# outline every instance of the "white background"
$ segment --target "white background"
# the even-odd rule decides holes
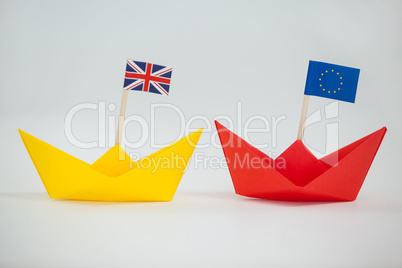
[[[402,53],[402,3],[398,1],[44,1],[0,1],[0,118],[1,122],[0,185],[0,267],[217,267],[402,267],[402,255],[401,141]],[[149,122],[151,103],[169,103],[179,107],[187,118],[203,114],[212,123],[215,116],[228,115],[238,124],[243,124],[251,115],[276,116],[285,115],[287,119],[279,123],[277,146],[272,146],[272,132],[249,135],[255,143],[271,143],[265,152],[281,153],[295,140],[300,113],[308,60],[316,60],[361,68],[356,104],[339,102],[339,144],[343,146],[384,126],[388,126],[388,131],[356,202],[342,203],[294,203],[250,199],[235,195],[228,169],[197,168],[191,163],[171,203],[115,203],[62,201],[49,199],[17,132],[19,128],[87,162],[94,162],[107,148],[82,149],[74,147],[64,136],[64,118],[71,107],[84,102],[97,103],[102,100],[120,106],[124,70],[127,57],[174,67],[170,97],[130,91],[127,114],[139,114]],[[178,116],[174,111],[166,109],[157,114],[156,138],[160,142],[172,141],[178,136],[180,126]],[[96,141],[98,128],[97,112],[87,110],[74,117],[73,131],[81,140]],[[307,128],[305,142],[322,150],[325,143],[326,121]],[[126,128],[129,139],[135,141],[141,137],[141,128],[133,123]],[[221,149],[211,147],[195,151],[208,157],[223,157]],[[311,98],[310,113],[325,106],[329,101],[321,98]],[[149,142],[144,146],[133,151],[146,155],[153,151]],[[211,131],[205,131],[199,142],[210,145]],[[238,100],[242,103],[242,120],[236,117]],[[197,121],[192,127],[208,127],[205,122]],[[118,113],[108,111],[108,116]]]

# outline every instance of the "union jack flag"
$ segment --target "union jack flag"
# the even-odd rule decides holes
[[[172,68],[154,64],[149,63],[130,60],[127,60],[126,73],[125,71],[124,89],[129,90],[133,90],[156,93],[158,94],[169,95],[169,90],[172,72]]]

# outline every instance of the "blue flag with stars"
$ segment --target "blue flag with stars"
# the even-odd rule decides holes
[[[333,99],[354,103],[356,94],[360,70],[355,68],[348,67],[316,61],[310,61],[309,64],[304,95],[311,95]]]

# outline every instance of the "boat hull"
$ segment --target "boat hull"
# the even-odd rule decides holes
[[[203,129],[201,129],[172,144],[136,162],[129,157],[119,145],[112,148],[104,155],[91,165],[72,156],[33,136],[20,130],[20,134],[33,163],[50,197],[56,199],[61,199],[95,201],[118,201],[123,202],[146,201],[171,201],[174,195],[195,148]]]
[[[296,141],[283,153],[274,160],[245,141],[216,121],[216,126],[236,193],[244,196],[263,199],[289,201],[352,201],[356,199],[386,132],[385,127],[321,159],[316,158],[300,140]]]

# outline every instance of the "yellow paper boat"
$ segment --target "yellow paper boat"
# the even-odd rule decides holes
[[[171,201],[202,133],[202,128],[166,147],[150,155],[135,162],[129,157],[118,144],[113,147],[91,165],[70,155],[31,135],[20,130],[19,131],[26,148],[50,197],[56,199],[86,200],[99,201]]]

